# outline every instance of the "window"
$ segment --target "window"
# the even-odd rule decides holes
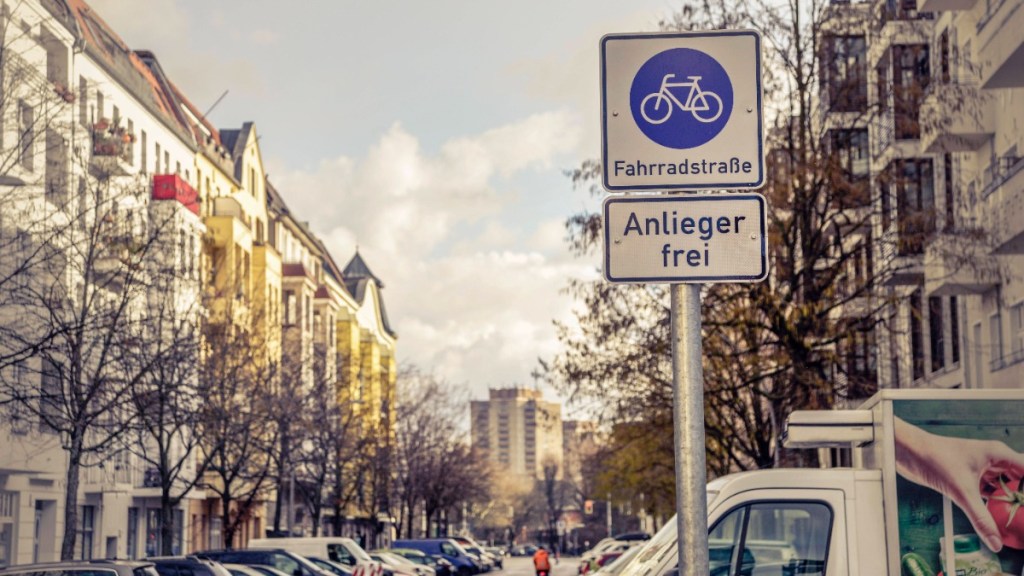
[[[171,172],[170,171],[169,165],[170,167],[169,151],[164,150],[163,155],[163,173],[167,174]]]
[[[25,170],[32,171],[34,168],[33,156],[34,142],[34,109],[29,105],[23,101],[19,101],[19,132],[20,154],[20,163]]]
[[[923,314],[921,289],[919,287],[910,297],[911,354],[912,358],[912,374],[913,380],[918,380],[924,376],[924,356],[923,339],[922,318]]]
[[[284,291],[285,309],[284,325],[291,325],[296,322],[297,308],[296,310],[297,300],[295,293],[290,290]]]
[[[990,370],[995,371],[1003,367],[1003,352],[1002,325],[1001,314],[998,312],[990,316],[990,322],[989,326],[990,330],[990,347],[992,352],[991,357]]]
[[[273,553],[272,556],[274,567],[288,575],[294,575],[301,572],[299,569],[299,564],[293,559],[282,554]]]
[[[48,200],[56,204],[61,205],[67,201],[67,146],[62,135],[55,130],[47,128],[46,133],[45,168],[45,193]]]
[[[929,49],[927,45],[897,45],[892,47],[893,53],[893,106],[895,114],[895,136],[896,140],[909,139],[918,139],[920,135],[919,113],[930,78],[929,63]]]
[[[973,387],[977,388],[981,387],[984,380],[983,359],[983,348],[981,344],[983,331],[981,321],[974,324],[973,329],[974,371],[974,380]]]
[[[79,107],[79,121],[81,125],[87,127],[89,126],[88,109],[88,81],[84,76],[80,76],[79,81],[78,101]]]
[[[95,520],[95,506],[80,506],[80,524],[79,537],[81,544],[81,560],[88,560],[93,558],[93,547]]]
[[[126,538],[127,556],[130,559],[136,559],[138,556],[138,508],[134,507],[128,509]]]
[[[143,129],[140,133],[140,171],[142,174],[146,174],[148,170],[148,159],[147,138],[147,134]]]
[[[892,163],[895,168],[893,175],[897,191],[897,217],[899,228],[899,255],[914,255],[923,253],[925,241],[935,229],[935,213],[934,182],[931,159],[907,159]]]
[[[866,45],[864,36],[829,36],[824,39],[825,54],[823,61],[825,65],[822,71],[822,82],[829,100],[831,110],[839,112],[854,112],[866,110],[867,100]]]
[[[126,127],[127,133],[132,139],[126,143],[126,154],[125,158],[130,165],[134,165],[134,150],[135,146],[134,141],[134,125],[133,120],[129,119],[128,118]]]
[[[940,81],[944,84],[948,84],[951,82],[950,49],[950,30],[947,28],[942,31],[939,40],[940,64]]]
[[[829,159],[836,188],[837,201],[839,208],[852,208],[869,206],[870,192],[868,185],[868,133],[866,129],[840,129],[830,131],[830,152]]]
[[[710,574],[720,575],[733,574],[786,573],[820,575],[824,573],[832,516],[831,509],[823,503],[803,502],[764,502],[736,509],[718,521],[708,534]]]
[[[45,358],[42,362],[43,366],[40,378],[40,431],[55,431],[54,426],[60,424],[62,420],[62,373],[61,366]]]
[[[155,162],[154,173],[159,174],[165,173],[161,171],[160,165],[161,151],[161,147],[159,143],[155,143],[154,150],[155,148]]]
[[[945,229],[952,230],[955,225],[955,193],[953,177],[953,162],[951,153],[946,153],[943,158],[944,180],[945,218]]]
[[[945,340],[943,316],[943,303],[941,297],[928,297],[929,331],[931,359],[931,372],[942,370],[945,366]]]
[[[105,117],[105,108],[104,97],[103,93],[99,90],[97,90],[96,95],[96,120]]]
[[[222,517],[215,515],[210,517],[209,522],[209,533],[207,547],[210,549],[215,549],[223,547],[222,536]]]
[[[950,332],[951,354],[950,359],[953,364],[959,363],[960,359],[960,347],[958,298],[956,296],[949,297],[950,317]]]
[[[1010,323],[1010,361],[1015,362],[1024,359],[1024,301],[1013,306],[1009,309]]]

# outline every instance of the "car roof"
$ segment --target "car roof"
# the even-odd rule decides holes
[[[153,569],[154,565],[152,562],[129,560],[84,560],[80,561],[67,561],[51,562],[16,565],[0,568],[0,574],[8,575],[50,571],[111,571],[124,574],[142,568],[148,568]]]

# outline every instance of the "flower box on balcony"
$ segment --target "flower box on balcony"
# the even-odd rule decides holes
[[[118,156],[127,159],[132,145],[135,140],[135,135],[117,124],[111,124],[107,118],[102,118],[92,126],[93,144],[93,155],[108,156]]]
[[[73,91],[65,84],[61,82],[54,82],[54,90],[59,97],[63,100],[68,103],[73,103],[75,100],[75,95]]]

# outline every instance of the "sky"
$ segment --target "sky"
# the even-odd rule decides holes
[[[563,292],[570,278],[597,278],[598,256],[577,259],[567,248],[564,223],[570,214],[599,207],[600,199],[574,187],[564,172],[600,155],[599,80],[599,39],[606,33],[654,31],[675,6],[668,0],[306,0],[298,3],[273,0],[88,0],[93,9],[134,49],[152,50],[174,83],[219,128],[237,128],[247,121],[255,122],[269,178],[299,219],[307,220],[343,267],[357,250],[384,285],[383,296],[391,325],[398,335],[397,361],[417,366],[467,390],[473,399],[486,399],[488,387],[533,386],[539,358],[552,358],[560,349],[552,320],[571,321],[573,301]]]

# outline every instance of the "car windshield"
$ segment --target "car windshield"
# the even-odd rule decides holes
[[[380,554],[389,564],[410,565],[415,564],[410,560],[401,555],[393,553],[388,552],[384,552]]]
[[[635,546],[626,551],[612,562],[600,569],[599,573],[604,576],[618,576],[632,560],[636,557],[637,553],[641,550],[641,546]]]

